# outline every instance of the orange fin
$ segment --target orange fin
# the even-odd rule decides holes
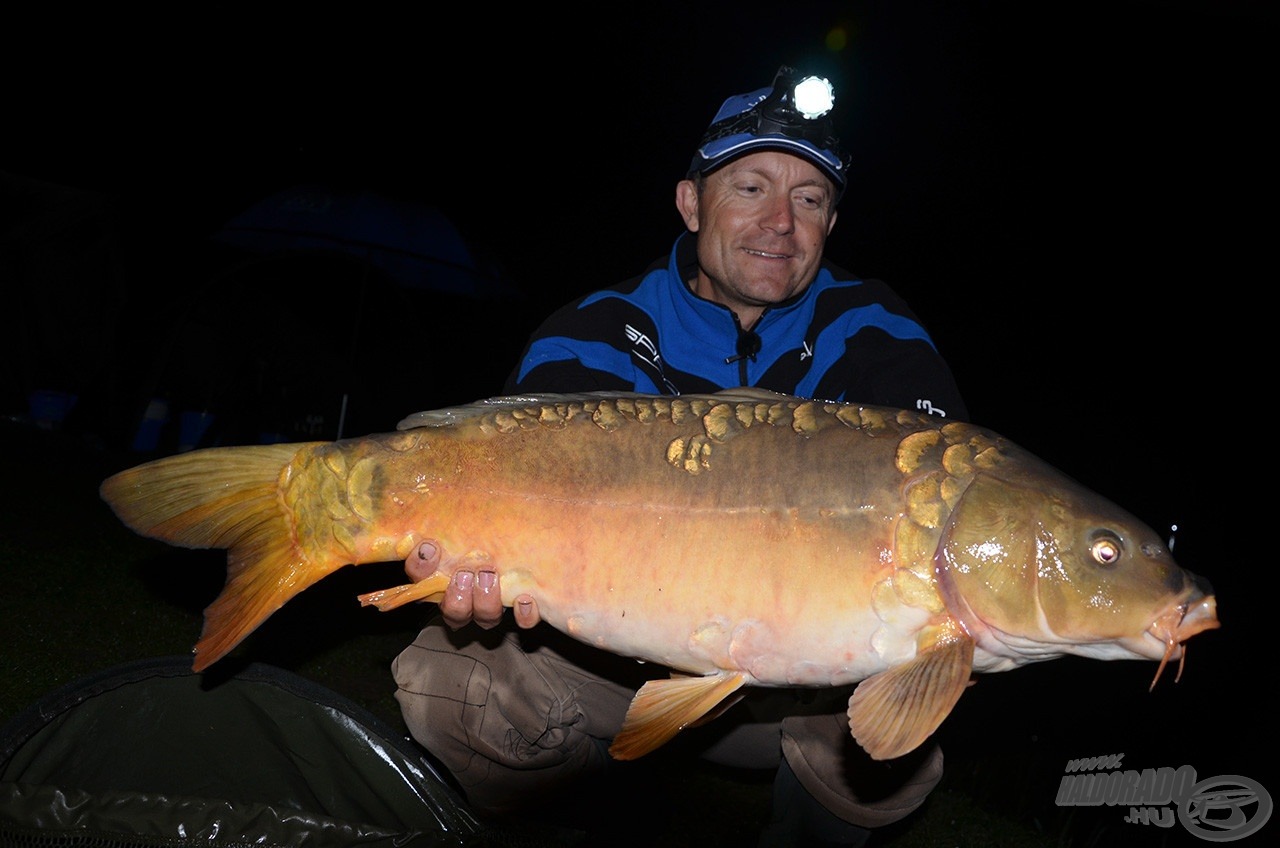
[[[969,683],[973,663],[974,643],[967,636],[944,641],[909,662],[866,679],[855,690],[850,700],[848,713],[852,735],[873,759],[884,760],[902,756],[919,746],[933,733],[950,712]]]
[[[649,681],[639,690],[629,706],[622,728],[613,741],[609,753],[619,761],[635,759],[653,751],[670,740],[686,727],[700,720],[745,683],[746,675],[740,672],[722,672],[714,675]]]
[[[720,703],[710,711],[699,718],[690,723],[687,727],[700,727],[709,723],[720,717],[733,707],[740,702],[745,695],[743,692],[735,692]]]
[[[707,724],[718,718],[742,700],[744,693],[736,692],[699,718],[690,723],[687,727],[699,727]],[[701,677],[701,675],[696,675],[678,670],[672,670],[669,676],[673,678],[684,679],[688,678]]]
[[[280,502],[280,475],[309,443],[209,448],[163,458],[115,474],[102,483],[99,493],[125,525],[141,535],[184,548],[227,548],[228,572],[223,591],[205,611],[202,634],[194,649],[193,671],[201,671],[223,657],[289,599],[347,563],[313,561],[296,548],[293,517]]]
[[[443,593],[450,581],[450,575],[436,573],[415,583],[397,586],[360,595],[359,600],[362,606],[374,606],[381,611],[388,611],[414,601],[423,601],[437,603],[443,600]]]

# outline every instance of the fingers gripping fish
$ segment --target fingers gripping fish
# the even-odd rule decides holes
[[[672,669],[672,679],[648,682],[637,694],[610,752],[619,759],[638,758],[723,709],[742,687],[831,687],[860,682],[849,703],[850,733],[875,759],[897,758],[920,745],[945,719],[975,673],[1000,672],[1069,654],[1104,659],[1182,660],[1186,639],[1219,623],[1208,583],[1178,567],[1154,530],[994,432],[912,411],[809,400],[750,389],[676,397],[621,393],[498,398],[410,416],[396,432],[330,442],[211,448],[167,457],[120,472],[104,481],[100,493],[126,525],[143,535],[188,548],[227,548],[228,582],[206,611],[193,665],[198,672],[219,660],[297,593],[345,565],[403,560],[421,541],[431,540],[440,559],[434,574],[417,583],[362,595],[362,603],[386,610],[414,601],[437,602],[460,564],[490,563],[500,571],[504,604],[527,592],[535,598],[542,620],[589,645]]]

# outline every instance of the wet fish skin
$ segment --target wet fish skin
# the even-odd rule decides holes
[[[742,686],[836,686],[861,681],[850,703],[851,732],[874,758],[898,757],[922,743],[947,715],[975,672],[997,672],[1071,653],[1103,659],[1179,660],[1186,638],[1219,625],[1208,583],[1180,568],[1150,527],[1007,440],[983,428],[910,411],[815,401],[741,388],[715,394],[673,397],[618,393],[501,398],[411,416],[397,432],[332,442],[214,448],[163,458],[114,475],[102,484],[102,496],[134,531],[181,546],[228,548],[228,584],[207,610],[193,666],[200,671],[220,659],[293,596],[344,565],[402,560],[427,538],[442,552],[439,571],[424,581],[363,596],[361,601],[387,610],[414,600],[438,601],[455,568],[490,563],[501,572],[504,604],[525,592],[535,595],[543,621],[589,644],[681,672],[640,690],[612,750],[618,758],[641,757],[711,711]]]

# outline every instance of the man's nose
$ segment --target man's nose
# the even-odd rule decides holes
[[[795,217],[789,199],[780,198],[776,200],[771,200],[764,214],[762,226],[775,232],[788,233],[794,229]]]

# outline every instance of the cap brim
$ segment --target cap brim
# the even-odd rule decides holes
[[[839,189],[843,189],[846,181],[840,162],[833,157],[820,151],[807,141],[779,136],[756,136],[744,134],[717,140],[701,148],[695,155],[688,174],[708,174],[728,163],[749,153],[772,150],[788,153],[803,159],[816,167]]]

